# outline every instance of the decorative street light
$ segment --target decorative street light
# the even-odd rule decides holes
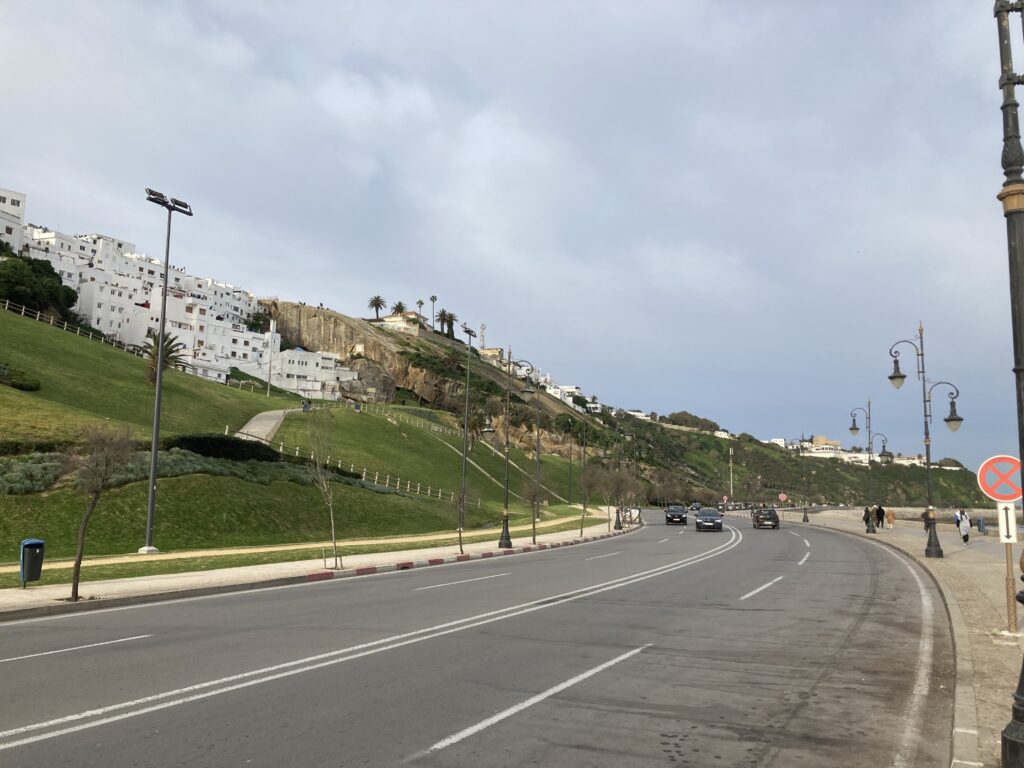
[[[463,532],[465,520],[466,478],[468,443],[468,426],[470,406],[470,370],[472,346],[472,339],[477,335],[464,322],[461,329],[467,336],[466,389],[464,423],[460,491],[458,513],[458,538],[461,555],[463,551]]]
[[[1001,70],[999,85],[1002,90],[1003,144],[1001,161],[1005,179],[998,197],[1002,204],[1007,227],[1011,315],[1018,432],[1018,456],[1024,456],[1024,307],[1021,302],[1024,295],[1024,149],[1022,149],[1015,86],[1024,82],[1019,74],[1014,72],[1008,15],[1012,12],[1024,14],[1024,6],[1017,2],[996,0],[994,8],[998,28]],[[1012,718],[1002,733],[1002,765],[1008,768],[1021,768],[1024,764],[1024,666],[1013,697]],[[1024,605],[1024,591],[1020,591],[1015,598]],[[1024,571],[1024,556],[1020,565]]]
[[[138,550],[138,554],[149,554],[159,552],[153,543],[156,495],[156,485],[161,407],[167,290],[171,220],[173,213],[179,213],[192,217],[193,213],[189,204],[176,198],[169,198],[162,193],[146,188],[146,200],[167,209],[167,219],[165,257],[161,293],[161,307],[158,336],[155,341],[157,348],[155,395],[152,435],[145,541],[145,545]]]
[[[583,473],[586,468],[586,463],[587,459],[586,452],[586,428],[587,424],[586,419],[581,419],[582,425],[582,444],[580,465],[581,489],[581,493],[583,505],[583,510],[581,514],[581,521],[580,536],[582,537],[583,533],[584,521],[587,515],[588,499],[588,495],[582,477]]]
[[[854,437],[861,431],[857,424],[856,415],[858,411],[864,413],[867,432],[867,447],[868,457],[867,480],[867,501],[865,508],[870,508],[872,501],[872,493],[871,472],[873,441],[874,435],[871,424],[871,400],[869,399],[866,407],[856,407],[850,411],[851,420],[850,433]],[[866,522],[867,534],[877,533],[872,514],[869,514]]]
[[[926,557],[942,558],[943,553],[937,537],[935,515],[933,504],[931,469],[931,449],[930,426],[932,415],[931,395],[933,390],[940,385],[949,387],[950,409],[944,421],[951,431],[958,431],[963,421],[956,411],[956,399],[960,393],[956,386],[948,382],[940,381],[929,384],[925,370],[923,324],[919,324],[917,341],[907,339],[898,341],[892,345],[889,352],[893,362],[893,371],[888,378],[895,388],[899,389],[906,380],[906,375],[901,372],[899,364],[899,351],[895,348],[901,344],[908,344],[914,348],[916,354],[917,376],[922,386],[923,415],[927,499],[927,508],[924,516],[928,531],[928,540],[925,551]]]
[[[518,375],[528,375],[533,373],[534,367],[527,361],[523,360],[517,361],[513,360],[511,347],[509,347],[507,365],[507,381],[505,419],[505,436],[504,457],[505,461],[504,492],[504,504],[502,522],[502,531],[498,546],[504,549],[510,549],[512,545],[509,528],[509,464],[510,412],[510,403],[513,369],[515,369]],[[527,386],[521,392],[532,393],[532,389]],[[526,373],[520,374],[520,370]]]

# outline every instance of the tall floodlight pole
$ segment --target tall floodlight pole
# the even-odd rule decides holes
[[[893,386],[899,390],[907,376],[901,372],[899,364],[899,352],[896,348],[901,344],[908,344],[915,349],[917,364],[917,376],[922,386],[924,444],[925,452],[927,506],[924,517],[928,528],[928,541],[925,551],[926,557],[941,558],[943,553],[937,537],[935,514],[933,503],[931,464],[931,448],[930,425],[932,418],[931,394],[935,387],[942,385],[950,387],[950,410],[944,421],[951,431],[957,431],[963,422],[956,410],[956,400],[960,392],[953,384],[943,381],[932,383],[930,387],[926,377],[923,333],[923,323],[919,323],[917,341],[909,339],[898,341],[892,345],[889,352],[893,362],[893,371],[888,377]]]
[[[1002,203],[1007,229],[1011,314],[1018,436],[1018,457],[1024,456],[1024,305],[1024,172],[1024,149],[1022,149],[1015,86],[1024,83],[1024,78],[1014,72],[1008,15],[1012,12],[1022,13],[1024,7],[1020,3],[997,0],[994,7],[998,30],[1001,70],[999,83],[1002,93],[1003,144],[1001,162],[1005,178],[1002,188],[997,197]],[[1012,719],[1002,732],[1002,765],[1006,768],[1022,768],[1024,764],[1024,665],[1013,697]],[[1016,594],[1016,600],[1024,605],[1024,590]],[[1024,554],[1020,566],[1024,571]]]
[[[270,321],[270,331],[268,337],[268,361],[267,384],[267,397],[270,397],[271,391],[272,365],[272,353],[273,337],[276,330],[276,320],[272,319]]]
[[[167,217],[165,256],[161,293],[161,307],[158,336],[155,340],[157,352],[154,411],[153,420],[145,541],[145,545],[137,551],[141,554],[149,554],[159,552],[153,543],[159,439],[161,411],[162,387],[168,274],[169,270],[169,251],[172,213],[180,213],[191,217],[193,213],[189,204],[175,198],[169,198],[162,193],[146,188],[146,200],[167,209]]]
[[[462,329],[467,337],[466,381],[465,386],[466,391],[461,469],[461,475],[458,517],[458,537],[460,554],[463,554],[463,532],[465,520],[466,479],[468,444],[468,426],[470,407],[470,370],[472,346],[472,340],[477,334],[463,322]]]

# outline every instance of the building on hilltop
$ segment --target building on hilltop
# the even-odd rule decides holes
[[[0,187],[0,240],[8,244],[14,252],[19,253],[22,249],[26,194]]]

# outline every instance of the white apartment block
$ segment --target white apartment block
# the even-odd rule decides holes
[[[25,194],[11,190],[0,188],[0,239],[8,244],[16,254],[20,252],[23,244],[23,231],[25,211]]]
[[[189,275],[181,266],[169,265],[167,279],[165,332],[176,337],[191,357],[191,373],[226,383],[232,367],[265,380],[270,374],[274,385],[310,398],[338,399],[342,381],[358,378],[358,374],[342,367],[337,356],[300,350],[280,353],[281,336],[273,330],[266,334],[247,330],[247,324],[258,306],[255,294],[230,284]],[[76,310],[90,326],[127,345],[144,346],[147,336],[158,332],[163,284],[163,261],[138,253],[134,243],[101,234],[71,235],[30,224],[19,229],[30,257],[48,260],[66,285],[79,292]]]

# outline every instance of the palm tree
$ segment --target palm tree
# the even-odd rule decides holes
[[[432,294],[429,298],[432,308],[432,315],[431,313],[432,321],[432,330],[434,327],[434,320],[435,314],[434,310],[435,308],[435,304],[437,300],[437,296]]]
[[[416,302],[418,309],[419,314],[422,315],[422,309],[424,305],[425,302],[421,299],[420,299],[416,301]]]
[[[454,330],[454,324],[458,321],[458,317],[453,313],[448,313],[448,326],[447,335],[449,339],[455,339]]]
[[[162,361],[164,370],[171,366],[180,367],[189,365],[185,344],[181,343],[175,335],[165,335],[163,342],[163,352]],[[159,348],[156,338],[156,334],[151,332],[148,336],[142,353],[148,359],[148,384],[155,386],[156,382]]]
[[[375,312],[376,319],[379,319],[379,310],[386,308],[386,301],[379,295],[375,295],[369,300],[368,307],[374,310]]]
[[[404,313],[407,309],[406,305],[402,301],[398,300],[392,307],[392,314],[399,314]]]
[[[438,311],[435,317],[436,321],[442,327],[440,328],[443,335],[446,331],[449,319],[449,312],[443,308]]]

